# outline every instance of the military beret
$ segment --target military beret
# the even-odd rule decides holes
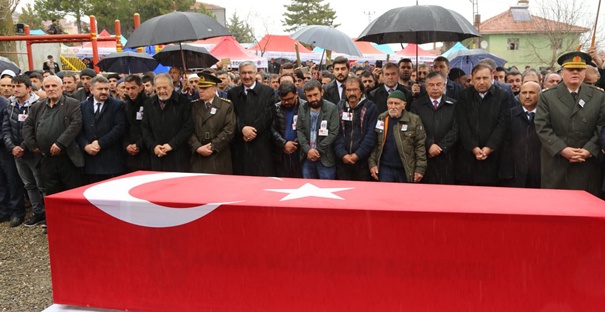
[[[84,68],[80,73],[80,77],[84,76],[88,76],[89,77],[94,78],[97,74],[94,70],[89,68]]]
[[[407,101],[404,93],[403,92],[399,90],[394,90],[396,91],[392,91],[389,95],[388,98],[396,98],[401,100],[405,102]]]
[[[200,79],[198,83],[198,87],[201,88],[214,86],[223,81],[219,78],[214,76],[208,73],[202,72],[199,76]]]
[[[578,51],[569,52],[562,55],[558,58],[557,63],[563,67],[561,68],[572,69],[586,69],[587,65],[586,64],[591,62],[592,60],[591,56],[586,53]]]

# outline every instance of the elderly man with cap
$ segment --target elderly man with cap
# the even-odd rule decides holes
[[[542,93],[539,100],[535,117],[536,130],[542,145],[541,157],[542,165],[541,183],[543,188],[570,189],[585,190],[599,197],[602,181],[601,172],[597,158],[600,152],[599,141],[599,132],[605,124],[605,95],[602,90],[584,83],[586,66],[592,60],[588,54],[581,52],[568,52],[559,57],[558,62],[562,67],[561,75],[562,83],[552,87]]]
[[[72,97],[81,102],[87,100],[91,93],[91,83],[92,79],[98,74],[92,69],[87,68],[80,71],[80,81],[83,87],[82,89],[75,91],[72,95]]]
[[[389,94],[387,101],[387,110],[379,115],[375,128],[377,143],[372,152],[368,161],[371,176],[376,180],[387,182],[420,182],[424,176],[427,166],[426,147],[425,149],[426,132],[419,116],[406,110],[406,95],[398,89]]]
[[[229,100],[221,98],[216,95],[217,89],[217,85],[222,80],[208,73],[200,73],[197,87],[199,94],[199,98],[191,102],[191,113],[194,130],[189,140],[189,145],[192,151],[191,162],[191,171],[199,173],[232,174],[232,162],[230,148],[230,144],[234,136],[236,124],[233,106]]]

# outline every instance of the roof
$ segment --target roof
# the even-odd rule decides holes
[[[530,14],[527,7],[522,6],[520,7],[512,7],[508,10],[485,21],[480,24],[479,28],[480,34],[502,34],[517,33],[515,34],[542,33],[551,32],[554,30],[576,33],[581,33],[589,31],[591,29],[579,26],[571,25],[565,23],[547,19]]]
[[[312,53],[312,51],[306,48],[295,40],[290,37],[286,35],[273,35],[267,34],[259,42],[249,49],[250,50],[268,51],[287,52],[295,52],[295,45],[298,43],[299,53]]]
[[[200,2],[196,2],[192,5],[191,5],[190,9],[195,10],[197,10],[201,8],[201,6],[203,6],[208,10],[222,9],[223,8],[217,5]]]
[[[210,50],[211,54],[218,58],[230,58],[234,60],[253,60],[262,59],[262,57],[258,56],[242,47],[236,40],[233,36],[223,36],[216,46]]]

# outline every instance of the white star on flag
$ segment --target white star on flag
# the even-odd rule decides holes
[[[267,191],[285,193],[289,194],[280,200],[281,201],[296,199],[308,197],[316,197],[334,199],[338,199],[343,200],[343,198],[332,193],[347,190],[354,188],[320,188],[316,186],[309,183],[307,183],[297,189],[264,189]]]

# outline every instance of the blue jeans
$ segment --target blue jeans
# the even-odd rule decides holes
[[[45,213],[44,202],[44,191],[41,185],[40,159],[38,155],[27,155],[28,158],[16,158],[15,161],[18,172],[32,205],[33,212],[37,215]]]
[[[0,209],[5,211],[0,211],[0,215],[7,215],[15,217],[22,217],[25,215],[24,198],[23,185],[17,171],[14,158],[12,154],[3,147],[1,152],[0,150],[0,169],[2,173],[0,175],[0,199],[2,207]]]
[[[305,158],[302,163],[302,170],[303,178],[316,179],[330,179],[334,180],[336,177],[336,166],[327,167],[322,164],[320,160],[316,161],[311,161]]]

